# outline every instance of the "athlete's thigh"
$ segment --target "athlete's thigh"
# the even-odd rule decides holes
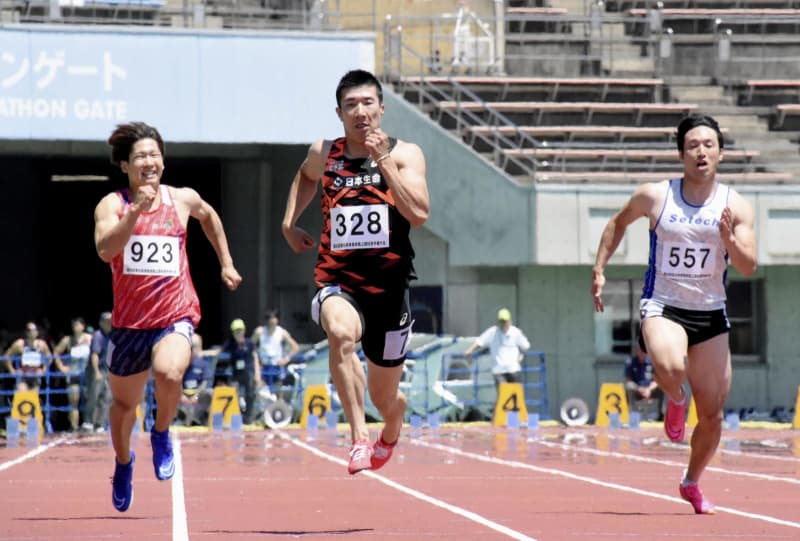
[[[687,373],[696,405],[699,411],[712,411],[721,410],[727,397],[732,377],[731,363],[729,347],[729,333],[724,333],[689,347]]]
[[[684,370],[688,346],[688,336],[681,325],[662,316],[647,317],[642,321],[641,328],[647,352],[653,363],[657,373],[659,369],[674,370]]]
[[[191,341],[183,334],[176,332],[172,332],[167,334],[156,343],[152,351],[152,363],[153,371],[158,374],[166,374],[173,370],[177,370],[183,375],[191,362]]]
[[[115,401],[132,408],[141,403],[144,399],[144,395],[145,387],[149,378],[149,369],[135,374],[124,376],[118,376],[113,374],[109,374],[109,384],[112,395]]]
[[[360,340],[362,333],[361,319],[356,309],[351,302],[342,296],[338,295],[331,295],[324,300],[320,308],[320,324],[322,328],[328,336],[329,340],[337,340],[350,339],[354,342]]]

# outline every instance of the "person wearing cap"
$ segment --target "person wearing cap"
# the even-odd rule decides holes
[[[486,329],[464,352],[465,357],[470,357],[474,352],[488,347],[494,362],[492,370],[496,385],[504,382],[513,383],[521,381],[521,364],[525,351],[530,348],[530,342],[521,330],[513,325],[510,311],[504,307],[498,311],[497,324]]]
[[[254,420],[255,412],[256,391],[262,384],[260,364],[254,342],[246,334],[246,323],[240,318],[235,318],[230,325],[231,336],[223,346],[218,359],[216,370],[215,385],[224,381],[237,384],[240,397],[244,397],[245,401],[243,416],[244,423],[251,424]]]
[[[85,402],[83,420],[80,428],[85,431],[104,431],[107,420],[110,397],[110,391],[108,379],[108,371],[107,356],[111,326],[111,312],[101,312],[98,324],[99,328],[92,334],[91,340],[89,361],[85,369],[84,384]]]

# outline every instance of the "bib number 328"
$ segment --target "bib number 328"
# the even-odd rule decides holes
[[[384,204],[376,205],[361,205],[342,207],[334,207],[331,211],[331,250],[345,250],[383,248],[389,246],[389,233],[388,206]]]

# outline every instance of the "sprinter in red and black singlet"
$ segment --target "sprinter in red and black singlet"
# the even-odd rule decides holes
[[[388,461],[399,437],[407,401],[399,386],[412,324],[408,298],[408,282],[415,277],[412,261],[414,254],[409,237],[410,228],[420,226],[428,219],[429,207],[424,155],[417,145],[387,137],[380,127],[384,110],[381,85],[373,75],[361,70],[353,70],[342,77],[337,88],[337,113],[344,127],[345,137],[313,143],[292,184],[283,223],[283,233],[291,248],[298,253],[313,249],[315,241],[296,221],[314,198],[318,183],[322,185],[321,203],[324,222],[314,276],[318,290],[312,301],[312,318],[326,333],[330,347],[329,363],[332,378],[351,428],[352,445],[348,470],[352,474],[365,469],[378,469]],[[364,414],[364,394],[368,386],[371,398],[384,420],[384,428],[372,445]],[[360,341],[369,366],[366,376],[356,352],[356,344]]]
[[[344,292],[354,295],[380,293],[399,288],[405,289],[409,280],[416,278],[412,263],[414,252],[409,238],[410,224],[396,208],[392,194],[383,178],[377,163],[371,157],[352,158],[345,155],[346,138],[339,138],[332,142],[321,181],[322,185],[321,207],[324,219],[314,277],[317,288],[338,284]],[[389,152],[396,146],[396,139],[389,138]],[[355,208],[366,209],[366,212],[346,212]],[[384,359],[374,359],[380,363]]]
[[[154,471],[158,480],[166,480],[172,477],[175,467],[168,428],[175,417],[182,390],[183,375],[190,363],[192,334],[200,318],[199,302],[190,277],[186,252],[186,226],[190,217],[197,219],[219,258],[222,280],[229,289],[235,290],[242,280],[233,264],[222,223],[215,210],[192,189],[162,186],[164,143],[156,129],[142,122],[118,125],[108,140],[112,150],[112,161],[128,176],[129,188],[108,194],[98,204],[95,210],[95,242],[98,255],[111,266],[114,303],[108,352],[109,382],[113,400],[109,413],[110,431],[116,457],[116,463],[112,483],[112,503],[118,511],[127,511],[133,500],[132,475],[136,455],[130,448],[130,439],[138,405],[152,370],[154,378],[157,413],[151,432]]]

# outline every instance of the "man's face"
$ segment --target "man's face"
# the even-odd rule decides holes
[[[122,161],[121,164],[122,171],[128,175],[131,186],[142,186],[148,184],[158,186],[164,169],[164,164],[163,157],[157,143],[154,139],[146,138],[138,141],[133,145],[128,161]]]
[[[697,178],[714,178],[722,156],[722,152],[720,148],[716,131],[707,126],[698,126],[688,131],[685,136],[683,151],[681,157],[685,174]]]
[[[342,95],[340,105],[337,109],[337,113],[344,126],[346,134],[363,140],[371,131],[380,128],[384,107],[378,98],[377,89],[374,85],[364,85],[347,89]]]

